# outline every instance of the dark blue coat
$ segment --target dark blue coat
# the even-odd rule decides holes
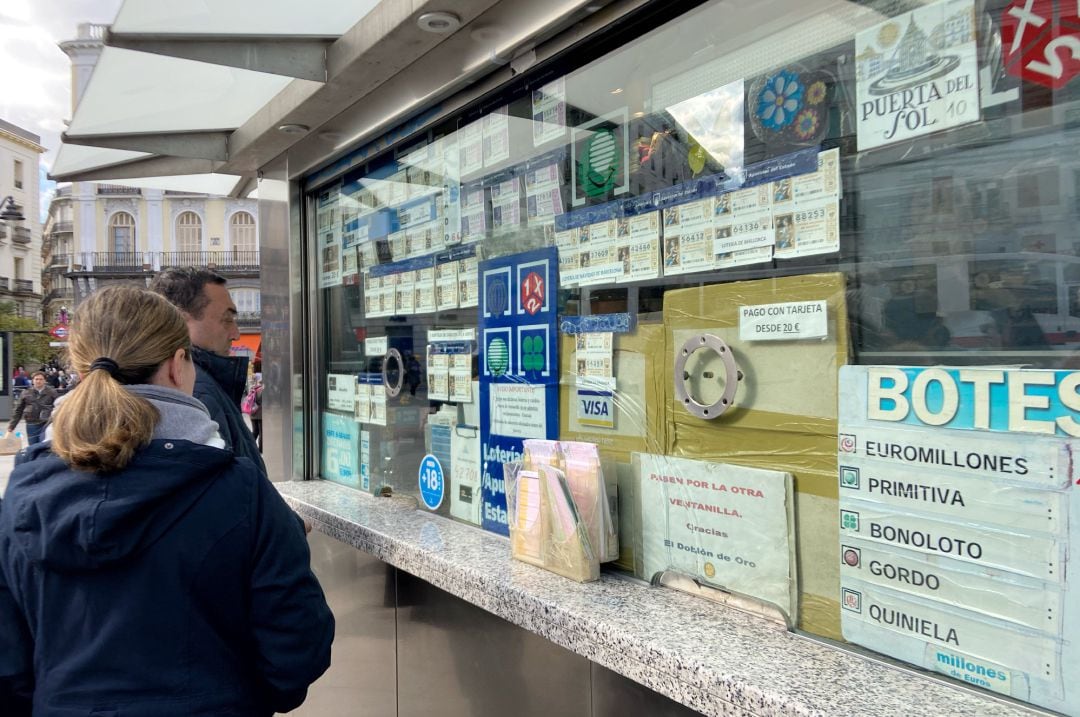
[[[302,524],[265,477],[248,460],[235,458],[230,452],[181,440],[153,440],[122,472],[97,475],[72,471],[43,445],[31,447],[13,472],[0,511],[0,716],[29,714],[23,697],[32,687],[34,717],[219,717],[262,716],[290,710],[302,703],[308,687],[329,665],[334,623],[320,586],[309,567],[310,556]]]
[[[212,419],[218,423],[219,431],[226,444],[236,455],[249,458],[266,474],[266,470],[254,436],[244,422],[240,404],[246,386],[248,359],[241,357],[225,357],[214,354],[198,347],[193,347],[193,358],[196,368],[196,379],[193,395],[206,406]]]

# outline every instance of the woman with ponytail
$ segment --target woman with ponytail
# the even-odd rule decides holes
[[[82,382],[57,405],[45,442],[21,453],[0,507],[0,715],[54,717],[77,715],[192,717],[201,715],[266,716],[293,709],[303,702],[308,687],[328,666],[334,624],[321,589],[311,570],[303,526],[254,464],[227,451],[203,404],[191,397],[195,374],[186,323],[177,309],[159,295],[134,287],[109,287],[94,294],[78,307],[71,328],[69,355]]]

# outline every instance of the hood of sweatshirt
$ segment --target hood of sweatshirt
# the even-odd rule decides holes
[[[13,522],[17,549],[24,550],[29,560],[59,571],[90,571],[131,559],[168,531],[198,500],[233,459],[233,454],[223,448],[215,426],[201,403],[180,392],[160,387],[125,387],[149,399],[162,415],[150,444],[138,452],[131,463],[120,471],[97,474],[73,470],[51,452],[49,443],[36,444],[19,455],[19,463],[11,475],[2,506],[3,520]]]

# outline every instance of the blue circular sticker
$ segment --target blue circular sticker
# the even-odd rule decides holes
[[[443,469],[439,460],[433,455],[427,454],[421,462],[418,475],[420,493],[425,506],[430,510],[437,510],[444,499],[445,487]]]

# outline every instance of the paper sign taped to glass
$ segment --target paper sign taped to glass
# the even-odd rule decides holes
[[[1080,540],[1080,497],[1075,456],[1080,445],[1080,372],[1010,368],[853,366],[841,370],[838,479],[843,638],[973,685],[1068,714],[1080,712],[1080,691],[1065,679],[1065,668],[1080,660],[1078,581],[1068,563]]]
[[[665,450],[655,452],[790,474],[794,480],[795,533],[798,543],[799,607],[795,621],[804,630],[834,638],[840,638],[839,564],[835,557],[837,495],[836,472],[836,439],[837,371],[848,359],[848,334],[844,276],[835,272],[725,284],[667,292],[664,303],[665,343]],[[788,311],[790,307],[819,308],[823,301],[825,330],[797,331],[786,340],[746,340],[741,334],[746,307]],[[774,323],[795,323],[787,314]],[[642,503],[643,517],[655,507]]]
[[[663,571],[674,571],[743,596],[747,596],[777,607],[792,621],[798,606],[797,573],[793,535],[794,517],[792,477],[789,473],[640,453],[633,456],[641,492],[643,573],[648,579]]]
[[[577,336],[561,334],[560,405],[560,438],[589,441],[597,444],[603,452],[618,451],[620,460],[635,451],[662,453],[665,449],[662,402],[665,391],[661,366],[663,360],[664,328],[658,324],[641,324],[631,333],[619,333],[612,336],[611,371],[614,386],[595,384],[579,377],[579,356],[576,352]],[[597,403],[606,402],[611,424],[604,425],[595,419],[603,418]],[[590,391],[609,394],[607,398],[593,396]]]

